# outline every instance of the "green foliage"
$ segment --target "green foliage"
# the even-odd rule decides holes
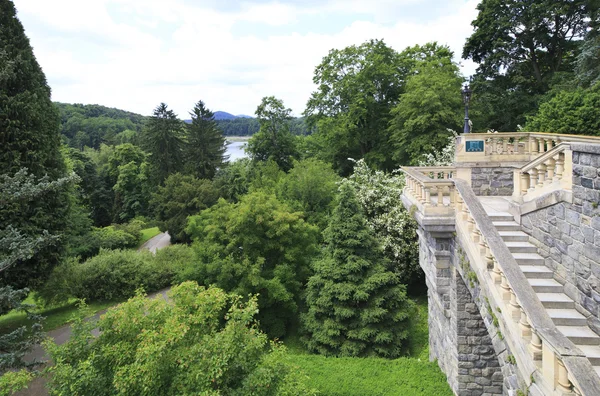
[[[218,192],[211,181],[181,174],[177,172],[167,177],[164,182],[164,186],[159,186],[156,192],[152,194],[151,204],[154,210],[156,218],[160,223],[159,226],[162,232],[169,231],[172,242],[190,242],[190,238],[185,232],[185,228],[187,224],[187,217],[197,213],[213,205],[218,200]]]
[[[154,111],[147,123],[142,135],[142,140],[143,146],[147,152],[151,154],[151,161],[153,168],[153,174],[154,178],[158,183],[162,183],[169,174],[181,171],[183,167],[183,123],[177,117],[173,111],[168,109],[166,103],[161,103]]]
[[[403,88],[402,83],[405,73],[399,54],[380,40],[371,40],[359,46],[350,46],[341,50],[333,49],[329,53],[315,69],[313,81],[319,88],[310,96],[305,113],[310,125],[317,125],[317,133],[326,142],[323,146],[327,151],[327,158],[342,175],[349,175],[352,165],[347,158],[366,158],[368,163],[381,167],[391,167],[391,153],[386,132],[390,117],[389,112],[396,103]]]
[[[274,196],[260,191],[245,195],[238,204],[227,203],[223,198],[214,206],[189,219],[187,231],[192,237],[197,257],[195,265],[186,276],[207,285],[215,284],[227,291],[242,295],[259,294],[258,299],[260,310],[258,317],[262,328],[272,337],[279,337],[285,334],[288,326],[296,317],[301,300],[300,293],[309,273],[309,262],[316,250],[317,228],[304,222],[301,213],[292,212],[288,206],[277,200]]]
[[[400,278],[401,283],[411,285],[423,284],[423,273],[419,265],[419,254],[418,237],[416,233],[417,224],[413,217],[405,208],[401,200],[402,190],[404,186],[404,178],[397,174],[389,174],[369,168],[364,159],[356,162],[353,175],[344,181],[352,187],[368,224],[374,235],[383,248],[384,255],[390,264],[392,269]]]
[[[381,358],[329,358],[317,355],[302,354],[292,356],[292,362],[298,366],[309,376],[308,385],[317,389],[320,395],[327,396],[396,396],[400,395],[421,396],[452,396],[453,393],[448,384],[445,376],[438,366],[437,362],[429,362],[427,357],[423,359],[400,358],[393,360]]]
[[[272,96],[262,98],[261,104],[257,107],[256,114],[260,124],[260,130],[248,142],[247,151],[252,159],[256,161],[265,161],[272,160],[276,162],[281,169],[288,171],[292,166],[293,159],[298,157],[297,149],[295,144],[296,140],[290,132],[289,124],[291,109],[285,108],[282,101]]]
[[[221,131],[219,130],[213,114],[200,100],[195,106],[190,114],[191,116],[191,123],[186,125],[185,133],[186,137],[185,152],[184,154],[186,171],[198,178],[203,178],[212,179],[217,169],[223,165],[225,158],[225,139]]]
[[[528,119],[525,129],[529,131],[552,132],[567,134],[576,134],[596,136],[600,135],[600,89],[595,88],[587,90],[580,88],[570,91],[561,91],[549,100],[541,104],[537,113]]]
[[[26,388],[28,383],[35,377],[30,371],[24,369],[17,371],[10,371],[0,376],[0,396],[9,396],[24,388]]]
[[[54,395],[69,393],[74,394],[114,395],[118,394],[153,395],[196,394],[217,395],[310,395],[316,393],[305,385],[303,376],[290,362],[282,346],[268,342],[266,335],[257,330],[254,318],[258,307],[256,296],[243,303],[240,298],[213,287],[206,289],[192,282],[187,282],[170,290],[171,304],[161,298],[148,299],[141,294],[121,306],[111,309],[96,323],[79,320],[73,325],[73,334],[70,341],[59,347],[49,341],[46,345],[55,364],[50,369],[50,393]],[[103,330],[97,338],[90,331],[97,325]]]
[[[452,60],[452,52],[446,47],[439,47],[434,43],[431,51],[438,56],[417,62],[412,70],[414,74],[407,78],[404,93],[400,95],[398,103],[392,110],[389,130],[392,135],[391,140],[395,147],[394,159],[399,163],[415,165],[423,154],[440,149],[445,146],[449,135],[448,130],[460,128],[462,124],[462,113],[463,104],[459,94],[462,80],[460,76],[458,67]],[[411,50],[418,52],[419,46]]]
[[[318,225],[322,230],[326,227],[329,215],[332,209],[337,190],[337,183],[340,179],[333,170],[330,165],[315,159],[308,159],[300,161],[295,161],[292,169],[283,177],[279,181],[277,185],[277,194],[278,198],[287,203],[295,210],[304,212],[306,219],[309,223]]]
[[[141,115],[113,108],[97,105],[56,103],[61,115],[61,132],[68,140],[69,146],[81,150],[86,146],[99,150],[101,144],[113,145],[125,143],[138,143],[140,133],[147,118]]]
[[[324,234],[327,245],[322,258],[313,264],[314,274],[308,281],[306,295],[308,312],[302,316],[304,328],[308,334],[305,341],[309,350],[325,355],[340,356],[377,356],[395,358],[401,354],[403,341],[407,338],[408,319],[414,309],[414,305],[406,296],[405,287],[399,284],[398,276],[387,269],[382,250],[375,239],[370,233],[359,204],[350,185],[346,183],[340,186],[339,202],[332,215],[329,226]]]
[[[214,182],[215,187],[219,190],[220,196],[232,202],[238,202],[243,195],[247,194],[250,186],[251,172],[253,165],[251,160],[247,158],[243,158],[226,164],[224,167],[219,169],[215,175]]]
[[[72,297],[93,301],[110,301],[119,300],[133,296],[138,288],[143,288],[149,292],[155,291],[170,285],[176,270],[167,270],[163,269],[165,262],[161,261],[160,268],[150,252],[137,252],[133,250],[101,250],[99,254],[80,264],[75,260],[68,260],[56,267],[47,283],[40,292],[40,296],[48,303],[58,303]]]
[[[5,179],[0,179],[1,188],[0,225],[2,229],[10,225],[25,238],[32,240],[47,232],[52,235],[58,235],[66,229],[69,208],[66,192],[68,187],[45,189],[34,196],[5,203],[4,195],[11,192],[6,190],[7,183],[18,183],[18,174],[23,169],[35,179],[45,178],[45,183],[65,177],[65,164],[60,151],[59,114],[50,99],[50,90],[42,70],[36,60],[28,39],[18,18],[12,1],[2,0],[0,6],[0,171]],[[45,279],[50,271],[60,260],[63,253],[63,241],[57,239],[51,244],[39,245],[36,254],[23,259],[17,267],[0,272],[0,286],[9,285],[17,288],[26,287],[38,287]],[[6,251],[0,248],[0,255]]]
[[[585,40],[581,46],[581,51],[577,57],[575,71],[578,84],[585,88],[592,87],[600,81],[600,34],[598,34],[598,30],[597,28],[587,33]]]

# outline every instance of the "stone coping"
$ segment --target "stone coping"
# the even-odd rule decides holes
[[[600,395],[600,382],[594,368],[582,352],[558,330],[545,309],[500,235],[488,216],[477,197],[466,181],[459,179],[453,179],[457,189],[490,248],[510,286],[515,294],[521,307],[525,312],[532,327],[544,342],[559,355],[565,366],[584,395]]]

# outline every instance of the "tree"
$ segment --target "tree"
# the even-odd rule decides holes
[[[475,29],[474,33],[468,38],[463,51],[463,58],[469,58],[480,64],[478,71],[488,77],[492,77],[503,72],[510,74],[517,68],[521,69],[519,73],[539,89],[545,90],[553,74],[562,70],[572,70],[573,54],[589,26],[597,22],[598,4],[585,0],[483,0],[477,7],[479,12],[477,17],[472,23]]]
[[[368,226],[377,240],[381,245],[385,257],[389,262],[391,270],[398,275],[401,283],[410,286],[422,286],[424,282],[423,273],[419,265],[419,249],[417,232],[417,224],[412,215],[405,208],[401,200],[402,191],[405,185],[403,175],[389,174],[371,169],[364,160],[358,160],[355,165],[353,174],[342,182],[350,185],[360,205]]]
[[[222,199],[214,206],[189,219],[187,232],[192,237],[197,258],[197,262],[189,278],[207,284],[214,284],[227,291],[242,295],[257,294],[260,311],[258,318],[262,328],[272,337],[280,337],[286,334],[287,328],[296,318],[301,300],[300,293],[309,274],[309,261],[316,252],[317,228],[304,222],[301,213],[291,211],[288,206],[277,200],[274,196],[259,191],[244,196],[238,204],[228,203]]]
[[[295,210],[303,212],[307,222],[317,225],[323,230],[327,225],[329,215],[333,207],[334,200],[337,192],[337,184],[339,178],[330,165],[315,159],[307,159],[300,161],[295,161],[292,169],[284,177],[280,179],[277,185],[277,194],[278,198],[287,203]]]
[[[147,152],[152,155],[151,163],[154,169],[154,178],[158,183],[162,183],[166,177],[170,174],[181,171],[183,167],[183,125],[174,112],[168,109],[166,103],[161,103],[154,111],[148,122],[146,127],[143,131],[143,146]]]
[[[298,154],[294,137],[290,132],[289,123],[291,119],[291,109],[285,107],[282,101],[272,96],[263,98],[255,113],[260,123],[260,130],[248,142],[247,151],[252,159],[256,161],[265,161],[272,160],[276,162],[283,171],[288,171],[292,166],[292,162],[294,158],[298,158]]]
[[[60,346],[48,342],[46,346],[55,364],[50,369],[50,390],[52,394],[121,395],[177,395],[184,394],[262,396],[289,395],[314,395],[315,391],[307,387],[298,368],[291,365],[282,345],[269,342],[267,336],[256,329],[257,298],[252,296],[246,303],[241,298],[213,287],[206,289],[192,282],[185,282],[168,292],[172,302],[168,302],[161,298],[148,299],[141,294],[118,307],[112,308],[97,322],[78,320],[73,325],[74,330],[70,341]],[[98,337],[92,335],[92,329],[97,326],[103,329]]]
[[[406,74],[406,67],[398,53],[380,40],[371,40],[359,46],[350,46],[341,50],[333,49],[329,53],[315,69],[313,81],[319,88],[311,95],[305,111],[309,124],[317,126],[317,134],[322,135],[326,142],[325,147],[329,148],[329,160],[342,175],[350,174],[352,164],[347,158],[365,158],[367,162],[379,167],[390,168],[392,159],[386,131],[390,117],[390,111],[397,102],[399,96],[403,91],[403,81]]]
[[[15,391],[27,383],[23,380],[32,377],[27,371],[20,371],[16,374],[6,374],[7,370],[31,369],[39,363],[35,361],[27,363],[23,360],[24,355],[30,350],[32,346],[40,342],[44,337],[42,332],[41,317],[31,311],[32,305],[23,303],[29,292],[29,288],[17,289],[9,285],[0,285],[0,315],[4,315],[13,310],[26,312],[33,325],[29,326],[21,326],[13,331],[0,335],[0,381],[4,386],[13,387]],[[11,268],[18,270],[26,263],[36,259],[37,255],[60,242],[60,236],[44,230],[35,235],[25,233],[11,224],[0,223],[0,275]],[[48,176],[39,179],[28,173],[26,169],[20,169],[13,177],[5,174],[0,175],[0,201],[3,206],[10,207],[12,203],[18,202],[22,205],[33,202],[44,201],[48,196],[53,197],[53,192],[63,190],[70,184],[76,181],[76,176],[67,177],[52,181]]]
[[[201,179],[212,179],[219,168],[223,166],[226,150],[225,143],[225,139],[214,118],[214,114],[206,107],[201,100],[195,106],[191,113],[191,124],[186,125],[185,165],[187,172]]]
[[[193,176],[176,173],[171,175],[165,179],[164,186],[159,186],[157,192],[152,194],[152,198],[150,203],[153,208],[157,220],[161,222],[159,226],[162,232],[169,231],[172,242],[191,242],[189,236],[185,231],[188,216],[194,215],[216,203],[218,196],[218,192],[210,180],[203,179],[199,179]]]
[[[390,139],[395,148],[394,159],[399,163],[405,165],[415,165],[419,157],[425,153],[440,149],[445,145],[449,134],[447,129],[458,129],[462,124],[462,102],[460,94],[462,79],[459,74],[458,66],[452,62],[452,52],[446,47],[440,47],[439,51],[446,54],[431,60],[426,59],[415,64],[413,69],[414,73],[408,77],[405,86],[405,92],[400,95],[398,103],[392,110],[389,130],[392,135]]]
[[[322,258],[313,264],[314,274],[307,283],[306,300],[309,311],[301,317],[308,336],[304,339],[309,350],[325,355],[342,356],[379,356],[393,358],[400,356],[403,342],[407,337],[407,322],[414,307],[412,302],[406,298],[405,286],[399,284],[398,276],[387,269],[381,249],[369,231],[360,206],[349,184],[341,184],[338,202],[324,235],[327,244]]]
[[[65,165],[60,150],[61,141],[59,126],[59,113],[50,98],[50,90],[42,70],[36,60],[28,39],[20,22],[16,16],[16,11],[12,1],[0,0],[0,169],[3,174],[12,176],[25,167],[30,174],[39,179],[47,175],[50,180],[58,180],[66,175]],[[11,225],[26,237],[36,238],[46,230],[53,235],[61,234],[65,230],[69,209],[66,190],[53,189],[46,191],[42,200],[11,201],[7,204],[0,204],[0,226]],[[36,288],[44,281],[52,269],[60,260],[64,250],[62,240],[40,248],[39,253],[28,258],[17,267],[6,270],[0,274],[0,286],[9,285],[17,288],[28,287]]]
[[[600,35],[598,32],[598,27],[588,33],[581,47],[581,51],[577,57],[575,70],[577,79],[579,85],[585,88],[592,87],[600,81]]]
[[[576,134],[600,136],[600,87],[596,87],[588,90],[580,88],[572,91],[561,91],[549,100],[541,104],[537,113],[528,119],[525,129],[529,131],[552,132],[567,134]]]

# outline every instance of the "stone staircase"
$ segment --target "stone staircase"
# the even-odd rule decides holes
[[[586,318],[575,309],[575,302],[565,294],[563,285],[555,280],[553,272],[545,266],[543,257],[538,254],[536,246],[530,243],[528,234],[522,231],[520,226],[514,219],[512,215],[506,212],[488,212],[489,217],[522,270],[539,299],[559,331],[574,343],[588,358],[596,371],[600,376],[600,337],[588,327]]]

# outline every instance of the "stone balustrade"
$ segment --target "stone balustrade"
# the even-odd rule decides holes
[[[576,142],[581,143],[600,143],[600,137],[563,134],[532,132],[504,132],[500,133],[476,133],[464,134],[460,136],[457,146],[456,158],[457,162],[475,162],[483,160],[489,162],[528,162],[545,153],[549,152],[562,143]]]
[[[553,189],[560,189],[568,191],[572,191],[572,151],[569,143],[560,143],[560,144],[544,154],[540,156],[522,168],[514,170],[514,187],[513,198],[518,202],[529,201]]]
[[[454,184],[451,179],[454,175],[455,171],[454,167],[402,167],[401,169],[405,176],[406,183],[405,184],[404,194],[411,199],[412,202],[424,216],[454,216],[455,195],[456,197]]]
[[[473,271],[484,295],[498,332],[509,346],[522,377],[531,381],[545,395],[600,395],[600,389],[595,371],[586,357],[574,344],[558,331],[496,229],[490,221],[481,204],[466,181],[458,179],[455,183],[456,189],[456,230],[457,236],[471,263],[469,271]]]

